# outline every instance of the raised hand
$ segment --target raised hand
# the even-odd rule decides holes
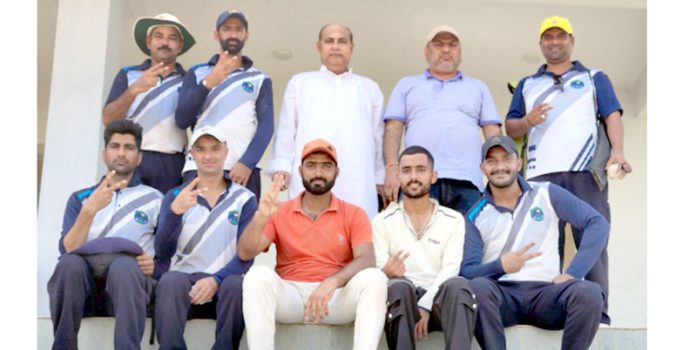
[[[208,90],[216,86],[225,80],[229,74],[233,71],[240,59],[239,55],[232,55],[227,51],[220,54],[217,62],[211,71],[204,79],[206,82]]]
[[[273,177],[273,179],[270,190],[264,194],[259,202],[259,206],[257,212],[260,215],[265,218],[267,218],[271,216],[277,212],[279,203],[278,196],[284,184],[283,178],[280,174],[276,173]]]
[[[536,257],[541,255],[542,253],[538,251],[527,254],[527,252],[535,243],[531,242],[518,250],[513,252],[509,252],[500,257],[502,267],[505,273],[514,273],[520,271],[525,262]]]
[[[141,75],[139,79],[129,87],[133,93],[138,94],[145,92],[157,85],[161,78],[159,77],[168,75],[169,68],[161,62],[160,63],[153,65]]]
[[[526,116],[527,123],[531,126],[536,126],[542,123],[546,120],[548,113],[554,107],[547,103],[541,103],[533,108]]]
[[[197,199],[198,195],[203,193],[207,191],[207,188],[195,189],[195,187],[199,181],[199,178],[195,178],[185,187],[184,187],[175,198],[170,207],[170,208],[174,214],[181,215],[187,211],[190,208],[197,203]]]
[[[284,171],[276,171],[273,176],[275,177],[276,175],[280,176],[283,181],[283,185],[281,186],[280,191],[284,191],[287,189],[289,181],[290,174],[288,172]]]
[[[104,179],[83,203],[83,210],[87,210],[94,214],[108,205],[111,201],[113,196],[113,192],[127,186],[127,181],[123,180],[115,182],[113,178],[116,172],[113,170],[106,174]]]
[[[382,269],[386,276],[390,278],[395,278],[402,277],[406,270],[404,262],[408,258],[409,254],[408,252],[403,252],[403,250],[399,250],[396,254],[390,256],[388,260]]]

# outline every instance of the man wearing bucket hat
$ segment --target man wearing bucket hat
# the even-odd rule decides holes
[[[579,62],[570,59],[576,38],[568,18],[553,16],[542,21],[539,32],[539,44],[546,61],[536,73],[520,80],[515,90],[506,119],[506,129],[509,136],[516,138],[528,133],[526,177],[534,181],[548,181],[561,186],[591,205],[610,221],[610,210],[608,200],[608,189],[601,187],[594,177],[591,166],[599,138],[596,119],[600,118],[606,127],[606,134],[611,147],[611,153],[607,163],[599,165],[600,170],[616,165],[620,170],[619,178],[632,170],[623,153],[623,126],[621,121],[622,109],[607,75],[597,69],[588,69]],[[587,280],[597,282],[602,288],[604,295],[603,323],[609,324],[608,305],[608,254],[604,246],[601,257],[586,277]],[[576,247],[580,246],[583,233],[579,228],[571,227]],[[562,221],[560,225],[564,228],[566,223]]]
[[[143,129],[143,160],[139,168],[144,183],[153,187],[164,193],[180,183],[184,157],[183,152],[186,146],[186,131],[175,124],[174,115],[181,85],[185,71],[181,65],[176,62],[178,56],[186,52],[195,44],[195,40],[186,27],[174,16],[168,13],[163,13],[153,17],[142,17],[136,20],[134,27],[134,38],[137,45],[143,53],[149,57],[142,64],[121,68],[114,80],[102,114],[104,125],[116,120],[129,119],[141,125]]]
[[[109,172],[96,185],[76,192],[71,195],[66,206],[61,237],[58,245],[61,255],[48,285],[54,333],[53,349],[78,349],[77,334],[83,316],[115,316],[114,349],[139,349],[145,326],[146,312],[154,282],[149,276],[154,272],[154,233],[163,194],[153,188],[142,184],[136,168],[142,157],[140,150],[142,128],[129,120],[120,120],[108,124],[104,131],[105,148],[102,155]]]
[[[501,122],[492,97],[484,82],[462,74],[458,69],[462,57],[458,31],[449,25],[440,25],[431,29],[426,38],[424,53],[429,68],[422,74],[403,78],[395,85],[384,113],[385,128],[384,143],[384,157],[386,165],[385,190],[390,201],[398,201],[399,186],[397,158],[405,126],[405,147],[419,145],[431,152],[438,161],[434,168],[440,176],[431,189],[430,195],[438,200],[440,204],[465,214],[468,209],[480,196],[483,189],[482,177],[477,166],[480,162],[478,149],[481,145],[481,129],[486,138],[499,134]]]
[[[241,53],[249,37],[248,22],[243,13],[237,10],[224,11],[218,16],[213,38],[220,43],[220,51],[207,62],[193,66],[185,76],[175,117],[177,125],[182,128],[194,127],[194,131],[205,126],[215,126],[221,130],[228,141],[228,153],[224,166],[232,181],[248,188],[258,197],[260,193],[260,170],[257,166],[273,134],[273,104],[271,80],[265,73],[253,67],[253,61]],[[196,164],[188,151],[183,171],[184,183],[195,175]]]
[[[162,349],[185,349],[184,331],[188,317],[206,317],[217,316],[214,349],[237,349],[244,330],[241,301],[242,293],[242,276],[253,263],[253,259],[243,260],[236,254],[236,244],[257,210],[257,200],[251,191],[233,182],[222,168],[228,152],[226,137],[221,129],[211,126],[203,126],[194,132],[191,139],[191,154],[197,166],[196,177],[169,191],[163,200],[155,243],[157,264],[155,275],[159,280],[156,291],[155,315],[157,339]]]
[[[274,349],[275,321],[283,323],[303,323],[344,324],[354,322],[353,349],[374,349],[378,347],[386,311],[387,278],[380,270],[376,269],[370,222],[364,210],[336,197],[331,190],[339,173],[337,149],[324,139],[315,139],[305,144],[300,155],[301,163],[299,170],[305,190],[290,201],[278,205],[278,195],[285,179],[279,174],[274,175],[272,187],[260,201],[258,210],[241,239],[237,248],[242,259],[251,259],[270,247],[274,242],[277,252],[276,270],[260,265],[253,266],[244,277],[243,292],[243,303],[249,349]]]
[[[467,214],[463,259],[459,274],[467,279],[478,303],[475,335],[482,349],[506,349],[504,328],[518,324],[527,324],[546,329],[563,330],[561,349],[588,349],[598,329],[602,313],[602,291],[598,283],[582,280],[598,259],[608,239],[610,225],[598,211],[563,188],[548,182],[527,182],[518,174],[522,166],[515,142],[507,136],[495,136],[484,143],[481,149],[481,170],[489,180],[486,191]],[[558,221],[565,221],[586,231],[581,245],[566,271],[561,271],[561,258],[559,250],[559,237],[563,232],[558,225]]]

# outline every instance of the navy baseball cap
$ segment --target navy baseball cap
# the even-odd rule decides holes
[[[481,157],[482,161],[485,159],[489,150],[494,147],[499,146],[505,149],[507,153],[513,153],[517,154],[517,146],[515,142],[509,137],[504,135],[496,135],[486,140],[482,147]]]
[[[237,18],[241,21],[246,31],[248,31],[248,22],[245,17],[243,13],[238,10],[234,9],[230,11],[225,11],[220,14],[216,22],[216,30],[218,30],[222,26],[225,21],[232,17]]]

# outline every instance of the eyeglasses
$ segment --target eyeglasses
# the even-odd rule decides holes
[[[554,83],[554,88],[561,91],[562,93],[564,90],[564,81],[562,75],[553,75]]]

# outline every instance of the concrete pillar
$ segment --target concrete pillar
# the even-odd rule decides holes
[[[122,40],[126,29],[123,24],[123,1],[61,0],[58,6],[56,37],[46,135],[46,139],[38,214],[38,316],[49,316],[47,283],[54,269],[58,255],[57,243],[60,236],[63,214],[68,197],[73,191],[93,184],[105,170],[99,155],[103,146],[102,138],[101,109],[115,72],[114,68],[118,59]]]

